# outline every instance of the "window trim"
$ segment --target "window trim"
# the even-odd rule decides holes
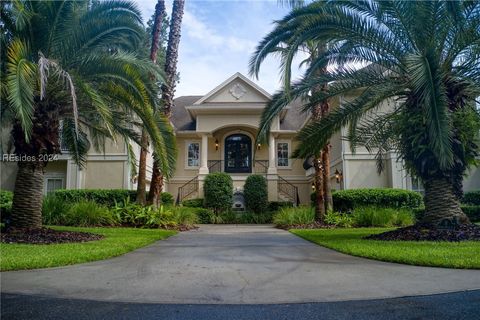
[[[185,169],[188,170],[195,170],[200,168],[201,156],[202,149],[201,148],[201,141],[199,140],[185,140]],[[199,152],[198,165],[196,166],[189,166],[188,161],[188,157],[189,145],[194,143],[198,144],[199,148]]]
[[[279,169],[291,169],[292,162],[291,159],[291,140],[287,139],[280,139],[275,141],[275,147],[276,163],[276,167]],[[287,157],[288,165],[286,166],[281,166],[279,165],[278,148],[278,144],[280,143],[286,143],[287,145],[288,150],[287,151]]]
[[[49,176],[47,176],[45,177],[44,181],[44,195],[47,195],[48,193],[48,181],[51,180],[61,180],[62,187],[59,189],[65,189],[66,187],[66,177],[62,174],[55,175],[53,174]],[[55,190],[57,190],[56,188]]]

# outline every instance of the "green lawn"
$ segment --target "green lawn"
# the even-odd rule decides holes
[[[456,243],[446,242],[439,242],[387,241],[365,240],[361,238],[367,235],[377,233],[393,230],[392,228],[355,228],[350,229],[303,230],[297,229],[289,230],[294,234],[320,245],[348,254],[378,260],[408,264],[414,265],[456,268],[465,268],[480,269],[480,242],[470,241]]]
[[[116,228],[90,228],[68,227],[51,227],[59,230],[82,231],[95,233],[104,235],[106,237],[101,240],[82,243],[74,243],[43,245],[13,244],[6,244],[2,243],[0,246],[1,251],[0,271],[29,269],[62,266],[104,259],[120,255],[141,247],[145,246],[158,240],[164,239],[176,233],[175,231],[152,229]]]

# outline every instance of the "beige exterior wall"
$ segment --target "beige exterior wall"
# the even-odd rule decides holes
[[[124,188],[125,174],[125,162],[121,161],[88,161],[85,171],[85,189],[110,189]]]

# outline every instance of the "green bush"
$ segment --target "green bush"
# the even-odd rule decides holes
[[[230,210],[222,212],[221,212],[215,215],[214,213],[213,223],[218,224],[233,224],[237,223],[237,217],[235,213]]]
[[[194,209],[196,214],[198,218],[198,222],[202,224],[208,224],[213,223],[213,218],[214,214],[212,210],[204,208],[191,208]]]
[[[353,219],[349,214],[338,212],[330,211],[325,214],[325,223],[338,227],[348,228],[352,227],[353,223]]]
[[[43,198],[42,209],[42,216],[43,224],[48,225],[66,225],[68,212],[70,210],[71,204],[58,197],[51,193]]]
[[[0,190],[0,213],[1,221],[4,222],[11,214],[12,205],[13,197],[13,193],[9,191],[4,190]]]
[[[73,226],[85,227],[90,226],[110,226],[117,225],[118,223],[117,219],[112,213],[106,206],[100,205],[93,201],[81,201],[71,205],[65,216],[63,218],[62,225]]]
[[[462,202],[463,203],[469,205],[480,206],[480,190],[476,190],[476,191],[465,192]]]
[[[355,226],[360,227],[381,227],[404,226],[412,225],[415,221],[415,219],[411,209],[403,208],[388,208],[372,206],[367,206],[363,207],[359,207],[355,208],[352,215],[353,221]]]
[[[161,199],[161,203],[164,205],[172,205],[174,204],[174,200],[173,195],[167,192],[162,192],[160,196]],[[135,199],[136,196],[135,194],[135,197],[131,198],[134,199]]]
[[[204,199],[202,198],[197,198],[193,199],[183,200],[182,205],[186,207],[201,208],[205,207],[204,206]]]
[[[480,205],[461,205],[461,207],[462,211],[466,214],[472,223],[480,222]],[[425,213],[425,208],[421,207],[423,208],[419,208],[413,209],[413,212],[417,221],[422,220],[423,217]]]
[[[170,207],[170,208],[173,212],[173,219],[178,225],[187,226],[192,226],[197,223],[199,222],[198,212],[198,208],[180,207]]]
[[[212,209],[216,214],[230,210],[232,206],[233,202],[233,182],[231,176],[225,173],[211,173],[206,176],[204,183],[205,202],[205,206]]]
[[[81,189],[77,190],[63,189],[54,191],[54,195],[65,201],[70,203],[74,203],[82,201],[93,201],[100,204],[110,207],[114,207],[116,203],[123,203],[129,198],[133,201],[136,197],[136,191],[131,190],[117,189]]]
[[[301,206],[299,207],[290,207],[292,208],[287,207],[283,208],[273,216],[273,223],[277,226],[282,227],[286,227],[296,225],[305,225],[313,223],[315,219],[315,214],[313,208],[305,206]]]
[[[247,210],[251,211],[257,214],[267,211],[268,207],[268,195],[267,182],[264,176],[255,174],[247,177],[244,187],[244,193],[245,203]]]
[[[341,211],[345,212],[350,211],[357,207],[366,206],[372,206],[394,208],[415,208],[420,206],[423,202],[422,195],[416,192],[407,190],[399,189],[380,188],[376,189],[353,189],[338,191],[332,193],[334,209],[334,211]]]
[[[293,203],[288,201],[271,201],[270,203],[269,201],[268,211],[275,212],[285,207],[293,207]]]
[[[246,212],[237,216],[237,223],[244,224],[263,224],[272,223],[273,215],[271,211],[267,211],[262,213],[257,214],[257,213]]]

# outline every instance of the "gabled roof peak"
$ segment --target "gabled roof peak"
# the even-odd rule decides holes
[[[208,93],[194,103],[195,106],[204,102],[219,92],[229,84],[233,82],[237,79],[241,80],[250,86],[257,91],[260,95],[264,96],[267,100],[271,100],[272,96],[266,91],[251,80],[250,79],[239,72],[237,72],[220,84]]]

